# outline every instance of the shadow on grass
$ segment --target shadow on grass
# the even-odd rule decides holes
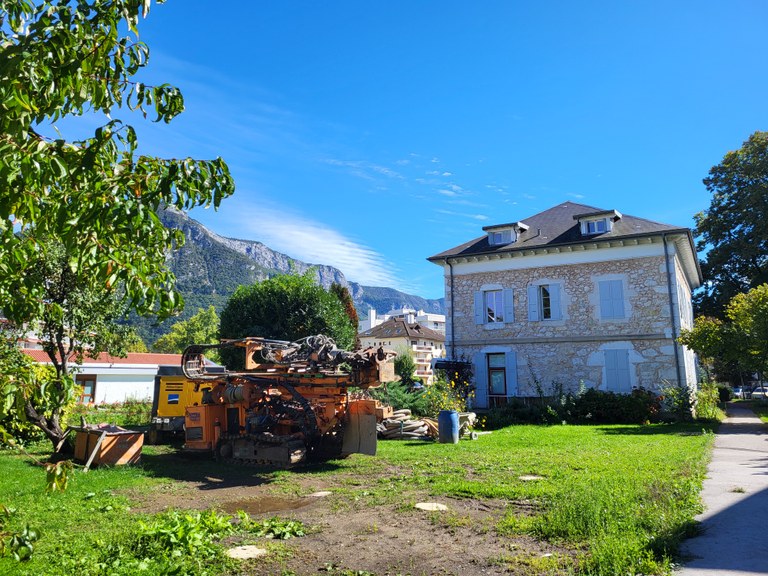
[[[717,432],[719,423],[715,421],[700,421],[698,422],[688,423],[640,425],[607,425],[602,427],[598,427],[597,430],[606,435],[638,435],[642,436],[663,435],[690,436],[697,436],[707,432]]]
[[[287,471],[274,467],[241,465],[216,461],[208,454],[192,454],[179,451],[165,451],[158,453],[142,454],[142,467],[151,475],[155,477],[198,483],[200,490],[212,490],[242,486],[258,486],[271,483],[275,480],[278,473]],[[329,462],[311,463],[286,470],[306,474],[333,472],[343,467],[330,460]]]

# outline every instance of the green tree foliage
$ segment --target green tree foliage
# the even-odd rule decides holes
[[[167,84],[152,86],[131,79],[148,62],[149,50],[138,38],[138,20],[148,12],[151,0],[114,0],[109,2],[0,0],[0,256],[0,298],[4,314],[18,326],[40,327],[48,355],[53,360],[57,375],[46,391],[58,407],[46,415],[26,396],[25,413],[56,444],[61,434],[61,407],[71,398],[74,388],[68,366],[70,352],[82,353],[84,349],[118,351],[122,344],[117,330],[101,330],[113,317],[115,296],[136,312],[168,316],[183,305],[165,263],[167,251],[183,242],[183,233],[164,228],[156,213],[164,205],[186,210],[196,206],[216,206],[235,189],[227,167],[221,159],[202,161],[190,159],[164,159],[137,154],[138,142],[134,128],[113,117],[114,110],[124,107],[155,116],[154,120],[168,122],[185,109],[180,90]],[[102,119],[105,123],[85,139],[67,139],[56,121],[86,114]],[[55,262],[61,270],[39,270],[40,262]],[[75,282],[76,293],[56,291]]]
[[[123,342],[126,352],[137,353],[146,353],[149,351],[145,343],[134,327],[130,327],[125,332]]]
[[[679,341],[696,352],[705,364],[715,360],[726,366],[732,365],[742,372],[758,372],[764,375],[768,370],[768,284],[763,284],[747,292],[734,296],[725,308],[725,320],[702,317],[695,319],[693,330],[682,330]],[[715,372],[721,373],[715,364]]]
[[[54,375],[45,382],[45,392],[39,394],[23,386],[15,389],[28,420],[40,429],[56,447],[63,436],[62,417],[64,407],[74,399],[75,389],[71,363],[80,361],[84,355],[95,357],[102,351],[125,356],[127,343],[136,343],[131,328],[115,323],[123,315],[124,305],[114,292],[106,291],[84,269],[73,268],[64,245],[58,242],[38,240],[39,249],[28,273],[29,281],[45,288],[44,299],[40,304],[40,314],[32,318],[23,328],[37,334],[53,367]]]
[[[344,310],[343,305],[337,297],[314,283],[313,275],[309,272],[303,275],[280,275],[252,285],[239,287],[230,299],[221,314],[220,333],[221,338],[240,338],[250,336],[258,336],[273,339],[293,341],[315,334],[324,334],[334,339],[340,348],[348,349],[353,345],[356,332]],[[243,362],[238,351],[222,350],[222,361],[231,369],[241,368]]]
[[[42,315],[46,288],[32,281],[29,274],[38,254],[40,237],[55,237],[63,243],[72,271],[85,270],[104,291],[119,289],[130,307],[142,313],[155,311],[166,317],[183,304],[174,288],[174,278],[164,265],[168,249],[183,242],[183,234],[163,227],[156,213],[161,206],[171,205],[181,209],[218,204],[235,189],[226,164],[222,160],[164,159],[139,154],[136,130],[112,116],[115,110],[122,107],[153,115],[155,121],[169,122],[185,108],[180,90],[167,84],[152,86],[131,79],[148,62],[149,50],[138,38],[138,19],[148,13],[151,0],[113,0],[109,2],[0,0],[0,213],[0,297],[6,314],[19,324]],[[62,118],[88,115],[104,119],[104,124],[85,140],[67,139],[55,123]]]
[[[185,348],[193,344],[212,344],[218,342],[219,322],[219,317],[212,305],[205,309],[198,309],[197,313],[188,320],[178,322],[172,325],[170,332],[160,337],[152,346],[155,351],[165,353],[182,353]]]
[[[723,317],[725,305],[737,294],[745,292],[768,281],[768,220],[765,216],[768,212],[768,132],[754,132],[739,150],[727,152],[721,163],[712,168],[704,182],[712,197],[710,207],[695,216],[699,250],[707,250],[702,267],[706,282],[704,289],[695,301],[700,313],[718,317]]]
[[[410,351],[405,350],[397,355],[394,361],[394,369],[396,374],[400,377],[400,381],[407,387],[411,387],[415,381],[414,374],[415,374],[416,366],[414,359]]]
[[[768,284],[763,284],[746,293],[736,295],[730,302],[726,310],[726,316],[731,325],[734,336],[735,348],[739,353],[739,357],[745,370],[762,374],[768,373]]]

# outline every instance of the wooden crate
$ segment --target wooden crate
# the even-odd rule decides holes
[[[143,444],[144,434],[140,432],[125,430],[113,430],[98,428],[76,428],[75,449],[75,460],[85,463],[87,467],[98,465],[115,465],[134,464],[140,461]]]

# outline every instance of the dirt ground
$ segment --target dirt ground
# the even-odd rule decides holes
[[[494,525],[511,505],[524,514],[527,506],[503,501],[439,498],[409,494],[407,502],[372,505],[352,502],[334,486],[319,478],[297,475],[297,493],[327,491],[331,494],[294,498],[278,493],[256,474],[218,467],[211,476],[204,473],[205,467],[192,465],[163,489],[128,494],[138,512],[158,512],[168,508],[205,510],[212,508],[231,513],[242,509],[256,518],[278,517],[302,521],[310,532],[305,536],[278,542],[262,539],[254,543],[271,551],[267,557],[243,561],[237,574],[256,576],[329,574],[390,576],[523,574],[527,575],[567,573],[566,566],[573,566],[575,552],[526,537],[511,538],[497,535]],[[447,506],[447,510],[439,512],[422,511],[413,507],[412,501],[438,502]]]

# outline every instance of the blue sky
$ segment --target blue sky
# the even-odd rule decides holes
[[[426,297],[443,296],[442,271],[425,258],[482,234],[481,226],[519,220],[567,199],[675,225],[693,226],[693,215],[709,206],[709,195],[700,181],[728,150],[738,148],[754,130],[768,130],[766,51],[768,3],[761,0],[577,2],[450,1],[298,2],[170,0],[152,9],[139,31],[152,52],[149,66],[140,78],[177,85],[185,95],[187,111],[169,125],[153,126],[124,111],[118,116],[136,126],[143,151],[166,156],[223,157],[231,166],[238,190],[217,212],[196,210],[190,214],[219,234],[260,241],[299,260],[338,266],[349,279],[368,285],[390,286]]]

